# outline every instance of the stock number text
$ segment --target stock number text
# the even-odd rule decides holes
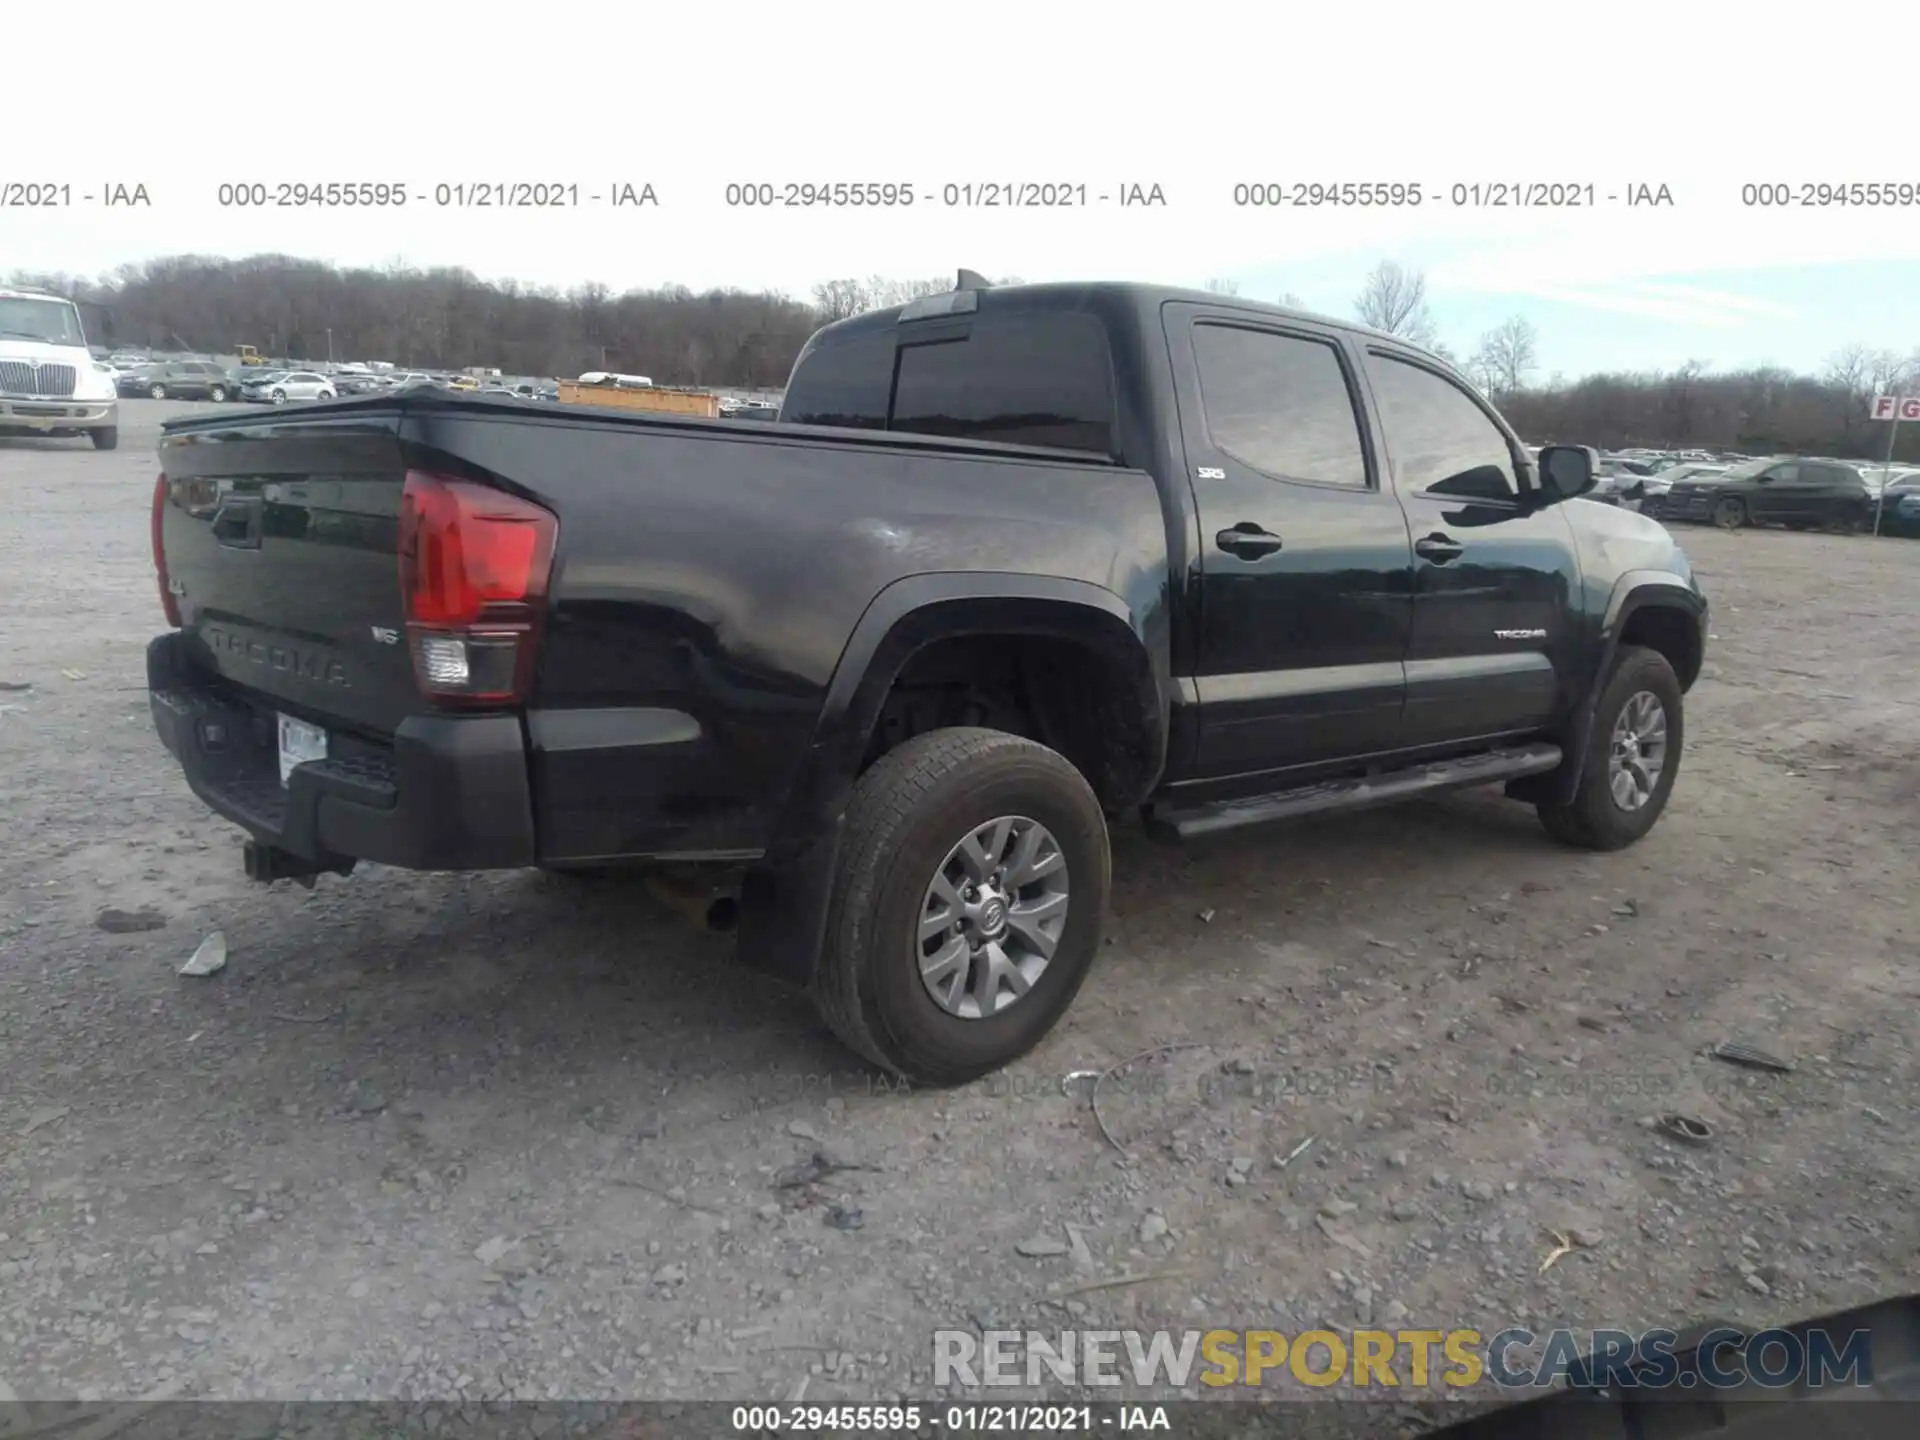
[[[1266,181],[1237,183],[1232,189],[1232,202],[1237,207],[1282,208],[1351,207],[1355,208],[1412,207],[1421,205],[1424,197],[1422,184],[1415,182],[1291,182]]]
[[[216,203],[223,208],[316,208],[332,209],[363,208],[375,209],[403,207],[409,199],[407,185],[399,182],[347,181],[324,182],[226,182],[217,187]]]
[[[1920,182],[1765,182],[1744,184],[1741,189],[1741,204],[1747,207],[1825,208],[1829,207],[1904,208],[1920,204]]]
[[[912,206],[916,197],[914,187],[911,183],[860,181],[780,182],[733,182],[725,185],[724,200],[729,207],[774,209],[787,208],[895,208]]]

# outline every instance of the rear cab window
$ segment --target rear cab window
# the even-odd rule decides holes
[[[1094,316],[1077,311],[1038,309],[997,312],[988,308],[964,318],[908,322],[828,341],[802,359],[787,389],[781,416],[786,422],[891,431],[1056,448],[1113,456],[1117,445],[1115,389],[1106,329]]]

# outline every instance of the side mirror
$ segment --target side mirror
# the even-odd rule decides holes
[[[1593,489],[1597,479],[1593,453],[1587,446],[1546,446],[1540,452],[1538,464],[1539,483],[1546,503],[1557,503],[1584,495]]]

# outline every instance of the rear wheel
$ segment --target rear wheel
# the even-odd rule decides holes
[[[1718,501],[1713,509],[1712,520],[1717,527],[1728,530],[1740,528],[1751,523],[1744,501],[1732,497]]]
[[[888,753],[861,778],[851,803],[813,995],[825,1021],[852,1050],[908,1081],[936,1085],[963,1084],[1006,1065],[1036,1046],[1069,1007],[1098,951],[1111,880],[1106,818],[1086,779],[1055,751],[1002,731],[954,727],[917,736]]]
[[[94,448],[101,451],[116,450],[118,443],[118,427],[104,427],[90,431],[89,436]]]
[[[1679,769],[1683,736],[1682,692],[1670,664],[1659,652],[1639,647],[1623,647],[1597,704],[1578,791],[1569,805],[1541,804],[1536,808],[1544,826],[1556,839],[1579,848],[1606,851],[1624,848],[1647,834],[1663,812]]]
[[[154,384],[149,387],[148,393],[150,398],[157,401],[167,399],[167,393],[166,386],[159,384]]]

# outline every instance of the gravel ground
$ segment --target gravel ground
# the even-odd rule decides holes
[[[128,404],[121,451],[0,440],[0,683],[0,809],[10,841],[0,862],[0,1396],[90,1399],[172,1389],[220,1398],[785,1398],[929,1397],[932,1329],[943,1326],[1645,1325],[1793,1319],[1919,1288],[1920,1077],[1915,1070],[1914,896],[1920,831],[1920,544],[1812,535],[1682,531],[1715,606],[1715,638],[1689,710],[1688,751],[1670,812],[1648,841],[1606,858],[1556,849],[1524,808],[1481,794],[1169,851],[1118,836],[1113,942],[1062,1029],[1012,1072],[954,1093],[901,1092],[867,1076],[788,992],[731,964],[725,941],[689,930],[636,887],[517,874],[448,878],[369,868],[310,892],[244,881],[237,833],[194,802],[150,730],[142,648],[160,626],[145,525],[158,417],[190,407]],[[1790,1075],[1739,1069],[1703,1052],[1736,1037],[1793,1060]],[[1679,1147],[1647,1123],[1673,1110],[1709,1123],[1709,1145]],[[216,928],[232,960],[209,980],[175,973]],[[1100,1085],[1097,1121],[1082,1077],[1152,1051]],[[858,1168],[798,1172],[818,1150]],[[1575,1248],[1542,1273],[1557,1230]]]

